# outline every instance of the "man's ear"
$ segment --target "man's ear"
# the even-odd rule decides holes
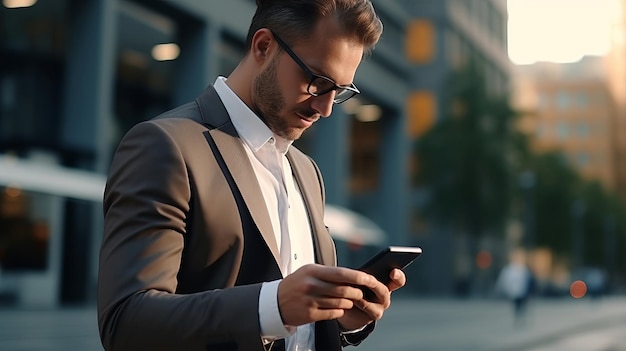
[[[274,49],[277,45],[272,34],[268,28],[262,28],[257,30],[253,36],[251,44],[251,54],[256,62],[261,63],[265,62],[271,54]]]

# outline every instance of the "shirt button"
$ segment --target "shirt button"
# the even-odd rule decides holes
[[[298,256],[297,258],[297,254],[294,254],[294,260],[297,260]]]

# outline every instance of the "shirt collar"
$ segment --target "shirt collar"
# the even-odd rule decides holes
[[[264,144],[275,140],[275,145],[278,151],[282,154],[286,154],[293,141],[282,138],[274,134],[265,124],[232,90],[226,83],[227,77],[219,76],[214,83],[214,87],[229,115],[234,126],[242,140],[256,153]]]

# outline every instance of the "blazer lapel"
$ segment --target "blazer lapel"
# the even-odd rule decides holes
[[[280,258],[279,251],[268,211],[263,199],[263,195],[245,150],[229,117],[227,112],[213,87],[209,87],[196,101],[199,106],[203,123],[209,126],[209,133],[235,182],[255,223],[278,264],[280,264]]]

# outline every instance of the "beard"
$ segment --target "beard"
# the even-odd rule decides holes
[[[279,63],[279,56],[276,55],[265,70],[264,70],[255,78],[253,86],[253,102],[256,111],[264,122],[274,134],[288,140],[297,140],[305,129],[289,127],[287,116],[280,116],[286,105],[280,89],[277,74]]]

